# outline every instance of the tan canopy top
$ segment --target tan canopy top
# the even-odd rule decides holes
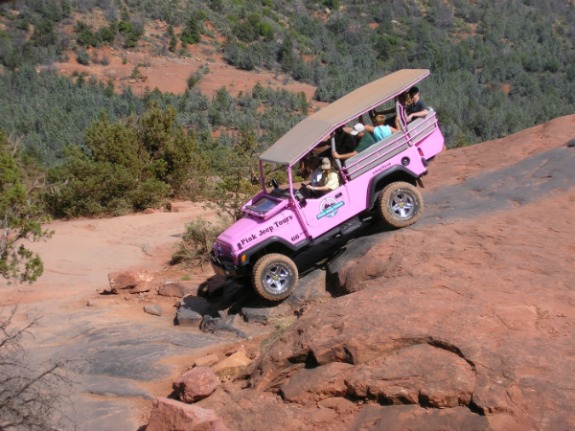
[[[292,165],[299,160],[334,130],[346,123],[357,118],[364,113],[376,107],[402,93],[429,75],[429,69],[403,69],[367,84],[353,91],[301,121],[285,134],[269,148],[259,156],[261,160],[288,165]]]

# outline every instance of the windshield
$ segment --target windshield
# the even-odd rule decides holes
[[[257,212],[266,212],[273,208],[277,203],[277,201],[270,199],[266,197],[262,197],[252,204],[249,209],[250,209]]]
[[[263,161],[260,161],[263,174],[263,188],[267,193],[277,197],[289,197],[289,188],[288,169],[287,165]],[[296,190],[302,180],[302,174],[304,174],[298,163],[292,170],[292,181]]]

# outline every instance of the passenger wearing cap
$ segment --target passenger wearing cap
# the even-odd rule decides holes
[[[339,187],[340,185],[339,177],[337,172],[333,171],[331,162],[329,158],[326,157],[322,159],[320,167],[322,170],[322,175],[318,186],[306,185],[307,190],[310,192],[311,196],[318,197]]]
[[[332,152],[332,156],[337,159],[344,160],[348,159],[359,153],[375,143],[373,136],[369,133],[364,132],[366,129],[364,124],[360,123],[356,123],[353,128],[345,127],[344,129],[347,133],[355,138],[357,142],[353,151],[344,154],[340,154],[336,151]]]

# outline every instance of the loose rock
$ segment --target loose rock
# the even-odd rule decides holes
[[[162,307],[159,305],[153,304],[155,305],[148,305],[144,306],[144,311],[149,314],[151,314],[157,316],[162,316],[163,312]]]
[[[153,407],[147,427],[145,431],[164,431],[187,430],[210,431],[230,431],[229,429],[216,414],[213,410],[203,408],[196,405],[187,404],[171,399],[161,397],[155,399],[153,403]]]
[[[208,367],[201,366],[192,369],[183,374],[180,378],[173,383],[173,388],[178,394],[180,400],[186,403],[193,403],[209,396],[216,390],[220,383],[218,376]]]

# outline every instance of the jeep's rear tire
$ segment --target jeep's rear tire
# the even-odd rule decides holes
[[[253,285],[258,294],[264,298],[271,301],[279,301],[291,296],[297,285],[299,276],[297,267],[293,261],[288,257],[282,254],[276,253],[272,253],[263,256],[257,261],[253,268],[252,279]]]
[[[379,212],[384,222],[394,228],[402,228],[413,224],[417,222],[423,213],[423,199],[419,190],[414,186],[406,182],[395,182],[386,186],[381,192],[379,198]]]

